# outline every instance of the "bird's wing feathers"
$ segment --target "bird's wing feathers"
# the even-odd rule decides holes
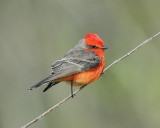
[[[51,67],[52,67],[52,71],[51,76],[52,74],[52,80],[55,79],[61,78],[67,76],[82,72],[84,72],[84,71],[92,69],[96,67],[100,64],[101,60],[96,53],[91,51],[87,51],[83,49],[73,49],[67,53],[63,58],[53,63]]]

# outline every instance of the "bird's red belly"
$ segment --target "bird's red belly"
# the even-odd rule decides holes
[[[96,68],[83,72],[79,73],[74,75],[74,81],[75,85],[74,83],[75,86],[80,86],[91,83],[92,82],[96,80],[100,77],[102,72],[103,72],[105,63],[104,56],[101,57],[101,62]]]
[[[104,68],[105,67],[103,67],[99,65],[98,67],[84,72],[79,73],[74,75],[74,86],[80,86],[91,83],[92,82],[98,79],[100,76]]]

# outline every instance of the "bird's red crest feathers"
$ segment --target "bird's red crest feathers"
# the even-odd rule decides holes
[[[101,38],[97,35],[93,33],[89,33],[85,36],[84,40],[85,38],[85,43],[88,45],[94,45],[98,47],[103,47],[104,45],[104,44]]]

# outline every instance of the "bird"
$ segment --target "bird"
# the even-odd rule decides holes
[[[71,96],[73,99],[73,86],[83,86],[95,81],[96,80],[103,74],[103,72],[105,64],[104,51],[110,47],[104,46],[103,40],[96,34],[94,33],[88,33],[88,34],[76,44],[76,46],[69,51],[60,59],[54,62],[53,63],[51,66],[52,70],[51,74],[47,77],[29,88],[29,90],[32,90],[41,86],[41,85],[48,84],[43,91],[44,92],[45,92],[53,86],[61,82],[65,82],[70,83],[71,87]]]

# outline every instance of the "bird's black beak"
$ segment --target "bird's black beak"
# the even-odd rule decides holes
[[[109,48],[110,47],[104,46],[100,49],[104,49],[105,50]]]

